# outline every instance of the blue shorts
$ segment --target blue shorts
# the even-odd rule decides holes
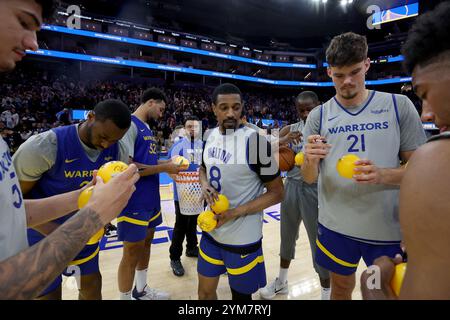
[[[198,273],[206,277],[217,277],[227,272],[230,287],[236,291],[243,294],[251,294],[266,286],[266,275],[264,259],[261,245],[256,251],[247,254],[243,254],[231,252],[222,247],[213,239],[204,232],[200,241],[198,262],[197,269]]]
[[[147,230],[151,228],[155,228],[162,223],[162,216],[160,207],[152,210],[144,211],[122,212],[117,219],[118,233],[118,240],[122,241],[133,242],[138,242],[144,240],[147,236]]]
[[[382,256],[388,256],[393,258],[397,254],[402,254],[402,250],[399,241],[388,241],[378,244],[371,244],[356,240],[352,238],[333,231],[320,224],[318,226],[318,237],[316,241],[317,246],[316,253],[316,263],[332,272],[342,275],[350,275],[356,272],[361,256],[368,267],[372,265],[375,259]]]
[[[99,252],[100,250],[99,243],[96,244],[86,245],[78,255],[74,259],[71,263],[70,261],[68,268],[63,272],[63,275],[68,276],[80,276],[92,274],[100,272],[99,267]],[[36,244],[46,237],[34,229],[28,229],[28,241],[30,246]],[[54,291],[61,285],[62,281],[62,275],[58,275],[56,279],[39,295],[44,296]]]

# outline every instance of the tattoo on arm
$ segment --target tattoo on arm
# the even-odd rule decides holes
[[[65,268],[82,249],[86,244],[89,239],[95,232],[103,227],[103,225],[97,213],[90,208],[84,208],[61,226],[50,235],[35,245],[4,261],[0,262],[0,299],[32,299],[37,297]]]

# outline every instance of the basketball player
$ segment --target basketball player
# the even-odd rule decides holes
[[[79,189],[87,184],[92,178],[93,171],[108,161],[117,160],[128,161],[128,152],[123,143],[117,143],[130,127],[131,115],[127,106],[119,100],[106,100],[97,104],[93,111],[89,112],[87,120],[81,124],[65,126],[53,129],[31,137],[19,147],[13,158],[14,163],[23,193],[29,198],[39,199]],[[96,241],[90,240],[85,247],[69,265],[79,267],[80,275],[79,299],[101,299],[101,276],[98,263],[99,239]],[[70,214],[36,227],[28,229],[28,242],[32,245],[42,240],[73,215]],[[41,295],[41,299],[61,299],[61,287],[62,277],[60,276]]]
[[[118,271],[118,281],[121,300],[164,300],[170,297],[167,292],[147,287],[147,271],[149,262],[151,246],[156,226],[162,223],[159,187],[159,172],[165,172],[176,175],[182,168],[169,160],[163,161],[158,159],[157,138],[147,124],[151,119],[158,120],[163,117],[167,99],[165,95],[160,89],[151,88],[142,93],[141,104],[132,115],[132,125],[123,140],[128,147],[129,157],[143,171],[140,171],[141,178],[136,185],[136,189],[127,206],[117,219],[118,225],[118,237],[123,243],[123,254]],[[133,290],[133,278],[135,278],[136,285]]]
[[[288,294],[288,286],[287,275],[291,260],[295,258],[295,248],[298,237],[300,224],[303,220],[308,236],[312,254],[314,268],[319,276],[321,287],[321,296],[322,300],[329,300],[330,294],[330,289],[329,272],[317,264],[314,259],[316,250],[318,207],[317,196],[317,183],[308,184],[304,182],[299,167],[295,167],[287,173],[287,177],[284,185],[285,191],[285,195],[280,207],[281,219],[281,223],[280,234],[281,238],[280,251],[280,265],[279,276],[267,286],[260,290],[260,294],[263,299],[272,299],[278,294]],[[319,100],[317,95],[311,91],[304,91],[297,96],[295,103],[300,121],[294,124],[286,126],[280,131],[280,144],[289,144],[295,153],[301,152],[303,145],[300,141],[300,137],[306,120],[310,111],[319,105]]]
[[[183,276],[185,271],[180,259],[183,251],[182,244],[186,236],[186,257],[198,257],[197,222],[198,216],[202,210],[195,212],[187,212],[180,209],[180,203],[188,200],[178,196],[177,186],[175,182],[174,189],[174,202],[176,218],[171,244],[169,250],[171,263],[170,263],[173,273],[177,276]],[[203,144],[201,130],[201,121],[195,116],[190,116],[185,119],[184,129],[189,138],[185,137],[181,138],[169,151],[169,157],[172,158],[178,156],[182,156],[189,160],[190,165],[186,172],[190,172],[198,174],[199,166],[201,163]],[[171,175],[172,179],[176,179],[177,175]]]
[[[243,107],[241,90],[231,84],[222,84],[215,89],[212,96],[213,107],[219,126],[211,131],[205,143],[203,154],[203,164],[200,170],[200,178],[203,194],[208,204],[212,205],[220,192],[229,198],[230,207],[228,211],[216,216],[218,221],[217,228],[210,232],[203,232],[200,243],[198,263],[199,284],[198,293],[200,300],[217,299],[216,291],[220,275],[227,272],[233,300],[251,300],[251,295],[266,284],[266,278],[262,246],[263,209],[282,201],[283,186],[279,171],[267,140],[252,129],[241,125],[241,115]]]
[[[336,96],[311,112],[302,135],[308,139],[305,148],[305,161],[302,167],[303,179],[310,184],[319,180],[319,219],[316,260],[319,265],[331,271],[331,299],[350,299],[355,285],[355,273],[361,256],[367,265],[371,265],[376,258],[385,255],[392,257],[402,253],[400,245],[401,237],[398,216],[398,189],[405,169],[399,165],[399,160],[407,161],[413,153],[426,139],[419,116],[413,104],[406,96],[369,90],[365,88],[365,75],[370,66],[366,38],[353,33],[347,33],[334,37],[326,52],[326,57],[329,64],[327,71],[335,86]],[[336,163],[344,154],[354,154],[363,159],[354,163],[360,166],[351,180],[342,178],[336,170]]]
[[[134,184],[138,178],[137,169],[133,164],[124,172],[105,184],[98,178],[91,200],[86,206],[44,240],[29,248],[26,235],[26,226],[31,227],[76,210],[78,197],[80,190],[39,200],[23,200],[18,180],[7,145],[0,136],[0,299],[31,299],[37,297],[47,285],[56,278],[83,247],[90,237],[118,214],[126,204],[134,189]],[[53,1],[9,0],[0,2],[0,41],[2,45],[0,49],[0,72],[11,71],[24,54],[26,49],[37,50],[36,32],[42,23],[43,17],[48,18],[52,14]]]
[[[418,149],[408,163],[407,170],[400,187],[400,220],[408,255],[407,269],[400,293],[399,299],[450,299],[450,253],[448,249],[450,222],[450,201],[448,195],[450,188],[450,173],[448,169],[450,157],[450,93],[448,89],[450,85],[450,3],[446,2],[441,4],[432,11],[420,16],[410,31],[408,38],[402,50],[407,71],[412,74],[414,90],[423,101],[423,112],[428,113],[434,123],[440,128],[441,134],[430,138],[429,142]],[[369,290],[366,283],[370,274],[364,272],[360,280],[364,299],[395,299],[390,284],[394,269],[394,264],[400,263],[403,259],[384,256],[374,261],[381,271],[381,288]]]

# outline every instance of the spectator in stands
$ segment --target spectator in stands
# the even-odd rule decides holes
[[[71,124],[71,118],[70,111],[68,108],[64,108],[64,109],[56,114],[57,119],[64,125],[68,125]]]

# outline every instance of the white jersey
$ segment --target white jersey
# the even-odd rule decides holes
[[[203,153],[203,164],[206,170],[208,181],[218,192],[224,194],[230,201],[230,210],[255,199],[264,192],[264,182],[268,182],[276,178],[280,174],[272,156],[270,159],[270,166],[264,168],[260,158],[269,153],[261,151],[263,148],[253,148],[258,145],[264,147],[265,151],[269,151],[270,145],[264,137],[260,137],[255,130],[246,127],[242,127],[229,134],[222,134],[218,128],[213,129],[207,139]],[[218,242],[227,245],[250,245],[262,239],[263,211],[239,217],[208,233]]]
[[[24,202],[18,179],[15,172],[9,149],[5,141],[0,136],[0,262],[14,255],[28,247],[26,228],[26,215]]]

